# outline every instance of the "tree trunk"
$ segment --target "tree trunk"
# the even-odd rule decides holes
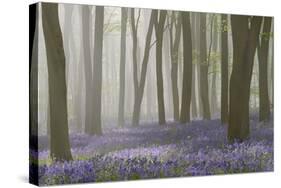
[[[150,20],[146,37],[145,46],[144,55],[142,63],[140,82],[137,87],[137,92],[135,92],[135,97],[133,113],[132,124],[134,126],[138,126],[139,124],[140,114],[142,98],[143,98],[143,92],[145,84],[146,77],[147,67],[151,45],[151,40],[153,28],[153,25],[156,20],[157,16],[157,11],[153,9],[150,18]]]
[[[195,60],[193,63],[192,70],[192,87],[191,102],[191,106],[192,112],[191,110],[192,117],[194,120],[197,116],[197,104],[196,87],[196,75],[195,77],[196,71],[196,66],[194,66],[195,62],[194,64]],[[196,35],[195,31],[196,25],[196,13],[192,13],[191,16],[192,24],[191,22],[192,44],[192,59],[196,59],[194,57],[194,55],[196,51],[196,44],[195,46],[196,40]]]
[[[194,28],[195,34],[195,40],[193,44],[193,47],[194,45],[196,50],[195,52],[196,64],[195,69],[196,67],[196,80],[197,92],[198,110],[198,116],[199,118],[202,117],[203,112],[202,107],[201,93],[200,86],[200,13],[195,13],[195,24]]]
[[[173,106],[173,116],[175,121],[179,121],[179,103],[178,84],[178,57],[179,47],[181,35],[181,17],[179,13],[177,15],[177,19],[175,18],[175,14],[173,11],[172,15],[172,19],[170,27],[170,40],[171,66],[171,78],[172,86]],[[173,29],[175,23],[175,34],[173,33]],[[174,20],[178,20],[176,24]],[[173,34],[175,37],[174,41],[173,39]]]
[[[183,12],[181,13],[182,19],[183,40],[183,79],[181,109],[180,119],[181,123],[185,123],[190,121],[190,107],[191,99],[192,79],[192,43],[191,34],[190,17],[190,13],[188,12]]]
[[[227,123],[228,119],[228,84],[229,80],[228,71],[228,22],[227,15],[223,14],[221,17],[221,23],[222,27],[221,32],[221,123],[223,124]]]
[[[131,24],[131,29],[133,45],[133,49],[132,53],[133,57],[133,75],[134,89],[134,93],[135,99],[136,101],[136,97],[138,90],[138,70],[137,53],[137,49],[138,43],[137,38],[138,20],[137,21],[137,25],[135,25],[135,9],[133,8],[131,8],[130,16]]]
[[[166,18],[166,22],[164,26],[165,30],[164,29],[163,42],[163,53],[162,51],[163,57],[163,62],[164,66],[163,73],[164,74],[163,78],[163,82],[166,83],[164,89],[164,97],[166,100],[165,102],[166,106],[165,111],[166,115],[166,119],[171,117],[173,107],[172,100],[172,90],[171,79],[169,75],[170,75],[171,67],[171,59],[169,56],[169,33],[167,29],[168,27],[168,18]]]
[[[217,27],[218,27],[217,17],[215,15],[213,22],[214,22],[213,27],[214,32],[213,33],[213,46],[212,44],[214,56],[213,61],[212,74],[211,97],[210,96],[211,102],[211,114],[214,116],[218,110],[218,106],[217,91],[217,63],[218,59],[216,57],[218,50],[218,31]],[[211,60],[212,59],[208,60],[211,61]]]
[[[209,66],[207,61],[206,36],[206,14],[204,13],[200,13],[200,92],[202,104],[203,112],[203,119],[209,120],[210,118],[210,111],[209,98],[208,79],[208,68]]]
[[[271,49],[271,76],[270,78],[271,82],[270,86],[271,84],[271,90],[270,88],[271,94],[271,102],[272,114],[275,114],[273,113],[274,107],[274,34],[271,38],[271,46],[272,44]],[[274,30],[274,23],[273,25],[274,21],[272,24],[271,32],[275,31]]]
[[[159,20],[158,19],[157,20],[154,24],[155,28],[156,42],[156,69],[157,89],[158,109],[158,115],[159,125],[165,124],[166,123],[165,116],[164,96],[163,86],[163,82],[162,63],[162,58],[163,38],[163,31],[167,13],[167,11],[161,10],[160,13]],[[158,10],[157,12],[157,16],[158,18]]]
[[[254,57],[258,41],[259,36],[262,17],[251,17],[236,15],[231,15],[231,21],[233,44],[233,66],[230,81],[230,96],[228,136],[229,141],[233,141],[235,140],[242,141],[249,137],[249,107],[250,87],[253,67]]]
[[[95,42],[94,45],[94,49],[93,76],[93,110],[92,114],[93,118],[93,125],[91,131],[90,129],[90,134],[100,135],[102,134],[101,121],[101,112],[102,90],[102,63],[103,41],[103,35],[104,13],[104,7],[102,6],[96,6],[95,13],[95,27],[94,38]]]
[[[83,6],[82,9],[82,28],[83,32],[82,35],[84,59],[85,83],[85,133],[90,134],[93,121],[92,114],[93,114],[93,110],[92,89],[93,86],[92,81],[92,67],[90,47],[91,47],[89,37],[90,39],[90,10],[88,6]]]
[[[196,65],[196,71],[197,75],[196,76],[197,80],[196,82],[198,94],[197,93],[198,97],[198,115],[199,119],[201,117],[203,117],[203,106],[201,97],[201,93],[200,80],[201,80],[200,77],[201,79],[200,74],[200,63],[199,61]]]
[[[260,94],[259,101],[259,121],[268,121],[270,117],[270,106],[269,102],[268,85],[268,63],[269,43],[269,39],[271,27],[272,18],[270,17],[264,17],[263,25],[263,29],[261,39],[260,45],[258,45],[258,50],[259,70],[259,96]]]
[[[128,9],[126,8],[122,8],[121,11],[121,30],[120,49],[120,81],[119,100],[118,121],[118,125],[119,127],[123,127],[124,125],[124,108],[125,90],[125,72],[126,54],[126,37],[127,21],[127,17]]]
[[[68,131],[67,112],[66,86],[65,67],[65,58],[63,46],[62,35],[60,28],[58,14],[58,5],[53,3],[42,3],[42,18],[45,41],[47,56],[48,73],[49,89],[50,113],[50,154],[53,159],[58,160],[72,160],[70,148]]]
[[[153,96],[153,87],[151,82],[147,82],[146,89],[147,87],[146,94],[147,103],[146,106],[147,116],[147,120],[148,120],[152,121],[153,119],[153,105],[154,107],[153,101],[154,103]],[[147,80],[152,80],[152,72],[150,68],[148,68],[147,76]]]
[[[195,75],[196,71],[196,68],[193,64],[192,69],[192,87],[191,91],[192,89],[191,100],[191,106],[192,112],[191,110],[192,117],[193,119],[197,118],[198,114],[197,113],[197,105],[196,101],[197,101],[195,86],[196,82],[195,78],[196,79]]]

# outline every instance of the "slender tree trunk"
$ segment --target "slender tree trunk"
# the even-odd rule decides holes
[[[133,73],[134,91],[135,99],[136,101],[136,97],[138,90],[137,92],[138,86],[138,72],[137,51],[137,47],[138,43],[137,38],[138,20],[137,21],[137,26],[135,23],[135,9],[133,8],[131,8],[130,15],[131,25],[131,29],[133,45],[133,49],[132,53],[133,57]]]
[[[132,7],[130,13],[131,28],[133,47],[132,51],[133,59],[133,77],[134,95],[134,104],[133,110],[134,108],[133,115],[132,119],[133,118],[132,122],[133,126],[137,126],[135,125],[134,124],[134,118],[136,118],[135,116],[140,113],[140,108],[138,113],[134,111],[138,109],[135,108],[135,105],[138,106],[138,85],[139,81],[138,80],[138,63],[137,52],[138,42],[137,37],[138,25],[139,19],[137,19],[137,23],[135,25],[135,9],[133,8]]]
[[[200,86],[200,13],[195,13],[195,19],[196,19],[194,28],[195,32],[195,40],[193,44],[196,48],[195,55],[197,61],[196,62],[196,84],[197,88],[198,110],[198,117],[202,117],[203,112],[202,107],[201,93]]]
[[[271,78],[270,76],[271,84],[271,90],[270,88],[271,94],[271,102],[272,114],[274,114],[273,109],[274,111],[274,34],[271,38],[271,46],[272,44],[271,48],[272,52],[271,53]],[[274,23],[272,20],[272,30],[271,30],[273,33],[274,29]]]
[[[183,79],[181,109],[180,119],[181,123],[185,123],[190,121],[190,109],[191,99],[192,79],[192,43],[191,34],[190,17],[190,13],[188,12],[182,12],[181,14],[182,18],[182,22],[183,38],[183,52],[184,50],[183,57]]]
[[[153,92],[152,94],[153,90],[152,83],[149,81],[147,83],[147,88],[146,92],[147,98],[146,96],[147,100],[146,108],[147,114],[147,120],[153,120],[153,113],[152,115],[153,109],[153,99],[152,101]],[[151,69],[148,68],[147,76],[147,80],[151,80],[152,80]]]
[[[163,53],[162,51],[163,57],[163,62],[164,66],[163,73],[164,74],[163,78],[163,82],[166,83],[164,89],[164,97],[166,100],[165,104],[166,104],[165,112],[166,114],[166,119],[171,117],[173,105],[172,102],[172,88],[170,76],[167,75],[170,75],[171,65],[171,59],[169,56],[169,33],[167,29],[168,29],[168,17],[167,15],[166,22],[164,28],[165,28],[163,38]]]
[[[203,117],[203,106],[201,98],[201,93],[200,80],[201,76],[200,78],[200,63],[199,61],[196,65],[196,71],[197,75],[196,76],[197,80],[196,82],[198,94],[197,93],[198,97],[198,115],[199,119],[201,117]]]
[[[162,58],[163,38],[163,31],[167,13],[167,11],[161,10],[159,14],[160,14],[159,19],[159,21],[157,17],[157,21],[154,24],[155,28],[156,42],[156,71],[157,85],[157,89],[158,109],[158,115],[159,125],[165,124],[166,123],[165,116],[164,96],[163,81],[162,62]],[[158,10],[157,13],[158,15]]]
[[[262,121],[268,121],[270,117],[270,107],[268,89],[268,65],[269,41],[269,34],[270,34],[272,18],[270,17],[264,17],[263,22],[263,28],[260,45],[259,44],[257,50],[258,48],[259,69],[259,96],[260,94],[259,101],[259,120]]]
[[[217,60],[216,55],[218,51],[218,32],[217,25],[218,25],[217,21],[217,17],[214,17],[213,23],[214,21],[213,30],[214,28],[213,37],[213,52],[215,57],[213,61],[212,75],[211,96],[211,109],[213,116],[217,113],[218,109],[217,89],[217,64],[218,58]]]
[[[204,13],[200,13],[200,92],[203,110],[203,119],[209,120],[210,118],[210,107],[209,102],[208,75],[208,68],[209,66],[207,61],[206,36],[206,14]]]
[[[192,117],[193,119],[197,118],[197,106],[196,99],[197,101],[196,96],[195,88],[196,80],[195,74],[196,72],[196,68],[194,64],[192,67],[192,87],[191,91],[192,89],[191,100],[191,106],[192,112],[191,110]]]
[[[171,78],[172,86],[173,106],[173,113],[174,119],[175,121],[179,121],[179,103],[178,84],[178,59],[179,47],[181,35],[181,17],[178,12],[177,17],[177,19],[176,19],[175,14],[173,11],[172,15],[172,19],[170,27],[170,40],[171,66]],[[173,29],[173,28],[175,24],[175,34],[174,35]],[[174,36],[175,35],[175,39],[173,41],[173,34]],[[175,21],[173,20],[177,20],[177,23],[175,23]]]
[[[153,25],[156,20],[157,16],[157,12],[156,10],[152,10],[151,16],[146,37],[145,46],[144,56],[143,58],[141,72],[140,78],[140,82],[137,88],[137,92],[135,93],[135,97],[133,113],[132,125],[134,126],[138,126],[139,124],[140,112],[141,108],[141,104],[143,96],[143,92],[145,84],[146,77],[147,67],[151,45],[151,40],[153,28]]]
[[[196,75],[196,67],[193,61],[192,72],[192,89],[191,100],[191,104],[192,112],[191,110],[192,117],[194,120],[197,116],[197,104],[196,87],[196,78],[195,73]],[[196,44],[195,46],[196,40],[195,26],[196,22],[196,13],[192,13],[191,15],[192,21],[191,27],[192,39],[192,58],[195,59],[194,57],[195,51],[196,53]]]
[[[104,7],[102,6],[96,6],[95,13],[95,27],[94,38],[95,42],[94,45],[94,49],[93,76],[93,107],[94,109],[92,113],[93,119],[93,126],[90,132],[90,134],[100,135],[102,134],[101,119],[101,111],[102,89],[102,63],[103,41],[103,35],[104,13]]]
[[[223,14],[221,17],[221,23],[222,27],[221,32],[221,123],[223,124],[227,123],[228,119],[228,81],[229,83],[228,68],[228,22],[227,15]]]
[[[126,37],[127,21],[127,17],[128,9],[126,8],[122,8],[121,11],[121,30],[120,49],[120,81],[119,100],[118,121],[118,125],[119,127],[123,127],[124,125],[124,108],[125,90],[125,74],[126,52]]]
[[[151,85],[154,83],[153,80],[151,66],[154,66],[152,65],[148,65],[147,72],[147,80],[149,80],[146,85],[145,90],[146,88],[146,103],[144,111],[145,111],[145,116],[147,121],[153,121],[153,119],[154,115],[152,114],[154,105],[153,102],[155,102],[153,95],[155,93],[153,90],[154,87]],[[148,30],[147,29],[149,23],[149,19],[150,15],[148,14],[143,14],[143,27],[141,32],[144,33]],[[142,41],[146,40],[145,39],[145,35],[141,35],[139,39]],[[155,53],[152,53],[151,59],[155,59]],[[138,62],[140,62],[140,53],[138,53]],[[138,48],[138,52],[140,52],[140,48]]]
[[[90,10],[88,6],[83,6],[82,9],[82,27],[83,31],[82,36],[83,45],[84,61],[85,81],[85,133],[90,134],[90,132],[92,125],[93,121],[92,114],[93,110],[92,89],[93,86],[92,81],[92,70],[91,53],[90,48],[91,50],[90,39],[89,41],[90,33]]]
[[[69,137],[68,133],[67,110],[67,103],[66,94],[67,90],[66,86],[65,67],[65,58],[63,46],[62,35],[60,28],[58,14],[58,5],[53,3],[42,3],[42,18],[45,41],[47,56],[49,89],[50,109],[50,154],[53,159],[58,160],[72,160],[70,148]]]
[[[228,137],[229,141],[237,140],[241,141],[249,137],[249,109],[250,87],[252,75],[254,58],[261,26],[262,17],[249,17],[237,15],[232,15],[231,18],[232,33],[233,39],[233,66],[230,81],[230,97],[229,116]],[[249,25],[249,19],[250,21],[250,28]]]

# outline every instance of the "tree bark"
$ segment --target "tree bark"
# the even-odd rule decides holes
[[[179,13],[178,13],[176,18],[174,11],[172,14],[172,19],[170,25],[169,34],[170,32],[170,46],[171,66],[171,78],[172,86],[173,106],[173,116],[175,121],[179,121],[179,103],[178,84],[178,54],[180,41],[181,35],[181,17]],[[173,32],[174,28],[173,28],[175,24],[175,33]],[[173,36],[175,36],[175,39],[173,39]]]
[[[181,13],[182,19],[183,41],[183,49],[184,53],[183,54],[183,79],[181,108],[180,121],[181,123],[185,123],[190,121],[190,109],[191,99],[192,79],[192,43],[191,34],[190,17],[190,13],[188,12],[183,12]]]
[[[271,93],[271,102],[272,114],[275,114],[273,113],[274,109],[274,34],[271,38],[271,46],[272,44],[271,49],[271,75],[270,79],[271,81],[270,83],[271,89],[270,88]],[[273,24],[274,22],[272,21],[272,26],[271,30],[273,33],[274,29],[274,24]]]
[[[214,29],[213,36],[213,45],[212,43],[213,51],[212,49],[214,56],[213,60],[212,73],[212,79],[211,92],[210,96],[211,94],[210,100],[211,98],[211,113],[213,116],[217,113],[218,109],[217,89],[217,63],[218,59],[216,57],[218,50],[218,43],[219,45],[218,38],[218,28],[217,16],[214,16],[213,25],[213,31]],[[211,59],[210,60],[211,62]]]
[[[93,73],[93,110],[92,114],[93,118],[93,125],[91,131],[90,129],[90,134],[100,135],[102,134],[101,119],[101,112],[102,90],[102,63],[103,41],[103,35],[104,13],[104,7],[102,6],[96,6],[95,13],[95,24],[94,41],[95,39],[94,48],[94,52]]]
[[[59,23],[58,12],[58,5],[53,3],[42,3],[42,18],[45,41],[47,56],[48,73],[49,89],[50,113],[50,154],[53,159],[58,160],[72,160],[72,157],[70,149],[69,137],[68,133],[67,110],[66,88],[65,65],[65,58],[63,46],[62,35]]]
[[[196,75],[196,70],[195,61],[193,61],[192,72],[192,87],[191,102],[191,106],[192,112],[191,110],[192,118],[194,119],[196,118],[198,114],[197,113],[198,109],[197,108],[197,104],[196,87],[196,78],[195,73]],[[195,46],[196,40],[196,35],[195,31],[196,27],[196,13],[192,13],[191,16],[192,23],[191,24],[192,42],[192,59],[195,60],[194,54],[196,53],[196,44]]]
[[[167,11],[161,10],[160,12],[159,21],[158,18],[158,10],[157,13],[157,20],[154,24],[155,28],[156,44],[156,69],[157,89],[158,109],[158,115],[159,125],[162,125],[166,123],[165,116],[164,96],[163,81],[162,62],[162,58],[163,38],[163,33],[165,21],[166,19]]]
[[[90,10],[88,6],[83,6],[82,9],[82,28],[83,32],[82,35],[84,60],[85,84],[85,133],[90,134],[93,121],[92,114],[93,110],[93,106],[92,93],[91,95],[93,85],[92,78],[92,68],[91,53],[90,48],[91,50],[90,39],[89,41],[90,35]]]
[[[132,53],[133,57],[133,73],[134,91],[135,99],[136,101],[136,97],[138,90],[137,92],[138,86],[138,70],[137,53],[137,48],[138,44],[137,35],[138,23],[138,19],[137,22],[137,26],[135,23],[135,9],[133,8],[131,8],[130,15],[131,25],[131,29],[133,45],[133,49]]]
[[[268,90],[268,67],[269,41],[269,34],[270,34],[272,18],[270,17],[264,17],[263,22],[263,29],[260,44],[257,49],[258,49],[259,70],[259,100],[259,121],[268,121],[270,118],[270,106]]]
[[[209,102],[208,75],[208,68],[209,66],[207,61],[206,36],[206,14],[204,13],[200,13],[200,92],[202,104],[203,112],[203,119],[209,120],[210,118],[210,107]]]
[[[222,16],[221,14],[221,23],[222,27],[221,32],[221,122],[222,124],[226,124],[228,120],[228,84],[229,80],[228,71],[228,22],[227,15],[223,14]]]
[[[235,141],[233,140],[243,141],[249,137],[249,109],[250,87],[251,80],[252,76],[254,57],[256,49],[258,43],[258,39],[261,25],[262,17],[251,17],[236,15],[231,15],[231,21],[233,44],[233,66],[230,81],[230,96],[228,136],[229,141]]]
[[[121,30],[120,49],[120,81],[119,100],[118,121],[118,125],[119,127],[123,127],[124,125],[124,108],[125,90],[125,76],[126,52],[126,39],[127,21],[127,17],[128,9],[126,8],[121,8]]]
[[[203,112],[202,107],[201,93],[200,86],[200,13],[195,13],[196,17],[195,15],[196,19],[194,28],[195,34],[195,40],[193,44],[196,50],[195,53],[196,62],[195,66],[196,70],[196,83],[197,89],[198,111],[198,117],[202,117]]]
[[[168,20],[168,16],[167,14],[166,21],[164,26],[163,43],[163,53],[162,51],[163,57],[163,74],[164,74],[163,78],[163,82],[167,84],[164,84],[164,98],[166,99],[164,104],[167,106],[165,108],[166,120],[168,116],[169,119],[173,113],[172,111],[173,107],[172,96],[172,85],[170,76],[167,75],[170,75],[171,67],[171,60],[169,50],[169,33],[168,28],[169,24]]]

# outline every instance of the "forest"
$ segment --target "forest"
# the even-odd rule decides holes
[[[46,185],[143,179],[273,171],[273,152],[274,62],[273,17],[178,11],[136,8],[47,3],[30,4],[30,30],[29,63],[30,85],[30,182],[39,185]]]

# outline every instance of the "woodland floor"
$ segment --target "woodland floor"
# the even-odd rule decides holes
[[[219,120],[202,121],[204,120],[193,121],[189,124],[169,123],[163,127],[156,124],[149,124],[141,125],[136,128],[121,128],[105,129],[103,136],[92,136],[81,134],[74,134],[70,135],[71,149],[74,160],[70,162],[57,162],[53,163],[49,157],[48,144],[48,138],[44,136],[39,137],[39,184],[42,185],[110,181],[115,181],[156,178],[207,175],[237,173],[273,171],[273,125],[272,121],[266,124],[258,123],[257,118],[252,118],[251,123],[251,133],[250,138],[242,143],[228,143],[226,136],[227,127],[222,125]]]

